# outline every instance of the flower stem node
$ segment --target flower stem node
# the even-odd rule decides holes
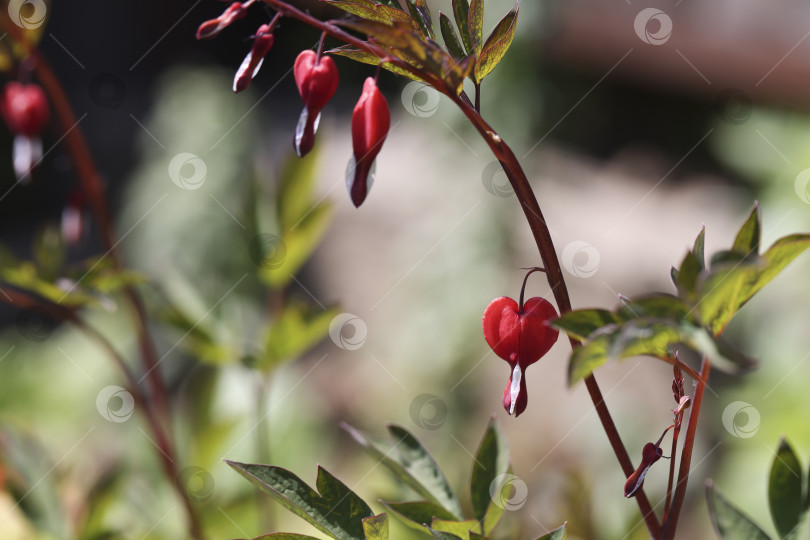
[[[515,300],[507,297],[500,297],[493,300],[486,309],[483,316],[483,331],[485,339],[496,355],[507,361],[512,371],[503,395],[503,406],[509,414],[519,415],[527,408],[527,390],[525,372],[528,366],[536,362],[549,351],[558,338],[558,330],[550,326],[548,322],[558,317],[555,307],[544,298],[534,297],[519,305]]]
[[[372,180],[370,173],[374,162],[386,138],[390,125],[390,114],[388,104],[380,91],[374,78],[368,77],[365,82],[361,96],[353,111],[352,120],[352,132],[353,156],[348,168],[346,177],[348,190],[353,203],[357,208],[363,203],[371,186]]]

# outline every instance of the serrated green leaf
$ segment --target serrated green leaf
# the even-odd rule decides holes
[[[732,247],[732,250],[742,254],[747,258],[758,255],[760,246],[761,226],[761,212],[758,204],[755,204],[749,216],[740,229],[737,234]]]
[[[510,472],[510,464],[509,451],[506,440],[496,419],[492,417],[488,425],[487,429],[480,443],[473,462],[470,484],[470,494],[474,517],[481,523],[483,533],[488,535],[497,523],[503,511],[503,506],[495,503],[492,496],[493,483],[498,482],[503,485],[504,476]],[[497,493],[503,486],[498,484],[495,488]]]
[[[696,238],[692,250],[693,254],[697,260],[701,271],[706,268],[705,259],[705,227],[704,225]]]
[[[227,464],[290,511],[304,519],[320,531],[339,540],[356,540],[364,537],[363,519],[375,515],[364,501],[327,471],[319,466],[316,482],[317,493],[293,473],[283,468],[266,465],[239,463],[225,460]]]
[[[768,486],[768,497],[771,514],[777,530],[782,537],[786,536],[798,526],[803,510],[803,471],[798,458],[788,442],[783,437],[778,448],[771,467]]]
[[[372,456],[388,468],[398,478],[428,500],[446,509],[455,519],[464,519],[459,502],[446,479],[436,463],[427,451],[415,437],[401,427],[389,425],[389,431],[394,440],[393,444],[374,440],[346,423],[341,423],[341,427]]]
[[[481,524],[478,520],[473,519],[461,521],[447,520],[442,520],[437,518],[433,520],[430,529],[432,531],[444,532],[452,534],[464,540],[469,540],[471,530],[480,528]]]
[[[419,530],[426,532],[425,524],[432,523],[433,519],[437,518],[445,520],[452,520],[456,518],[449,511],[434,503],[425,501],[404,502],[400,503],[385,501],[380,501],[380,503],[395,515],[399,517],[408,525]]]
[[[724,497],[708,482],[706,492],[710,518],[717,534],[722,540],[769,540],[769,536],[757,525]]]
[[[469,15],[469,7],[468,0],[452,0],[452,7],[455,21],[463,44],[467,55],[473,54],[473,48],[468,25]]]
[[[443,39],[448,52],[452,55],[454,59],[459,60],[465,57],[464,51],[450,19],[444,14],[440,12],[440,28]]]
[[[259,276],[266,284],[273,288],[282,288],[288,284],[301,267],[311,256],[313,252],[320,242],[331,220],[333,207],[330,202],[322,202],[316,206],[292,229],[283,233],[280,239],[280,244],[272,248],[276,250],[283,245],[283,253],[274,250],[274,256],[268,258],[260,265]]]
[[[349,1],[337,0],[321,0],[325,2],[364,19],[389,24],[396,22],[403,23],[413,30],[421,33],[421,29],[418,23],[408,14],[400,10],[390,6],[381,4],[376,4],[367,0],[353,0]]]
[[[491,72],[500,61],[506,53],[513,40],[516,29],[519,6],[519,2],[516,2],[514,8],[499,22],[482,47],[475,64],[474,73],[474,79],[479,82]]]
[[[432,17],[428,6],[426,0],[406,0],[407,7],[412,17],[418,24],[424,35],[433,39],[434,35],[432,23]]]
[[[483,40],[484,0],[471,0],[470,2],[467,22],[468,26],[470,41],[470,48],[469,52],[477,58],[481,52]]]
[[[376,56],[362,50],[352,49],[348,46],[344,45],[327,51],[327,53],[348,58],[355,61],[366,64],[375,66],[380,65],[380,59]],[[424,82],[421,78],[412,73],[389,62],[384,62],[381,67],[395,74],[403,76],[417,81]]]
[[[553,326],[564,331],[570,336],[580,340],[584,340],[595,331],[607,325],[620,322],[619,318],[611,312],[603,309],[582,309],[569,312],[549,323]]]
[[[363,519],[363,527],[366,540],[389,540],[389,516],[385,513],[381,513],[381,514]]]
[[[428,528],[430,532],[436,540],[463,540],[458,536],[451,533],[440,531],[435,530]]]
[[[779,239],[761,256],[758,262],[739,264],[727,268],[713,269],[701,280],[698,306],[699,318],[716,335],[721,333],[738,310],[760,290],[779,274],[788,264],[810,246],[810,234],[794,234]]]
[[[567,523],[564,523],[563,525],[547,534],[535,540],[566,540],[566,527]]]
[[[296,359],[313,347],[328,334],[330,323],[339,311],[335,309],[316,309],[300,304],[292,303],[285,306],[281,313],[270,323],[265,337],[263,354],[256,366],[264,371],[270,371],[283,362]]]

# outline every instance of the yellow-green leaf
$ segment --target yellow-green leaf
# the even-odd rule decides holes
[[[519,3],[516,2],[514,8],[501,20],[487,39],[478,55],[474,71],[474,77],[476,81],[480,81],[490,73],[503,57],[511,44],[515,34],[519,7]]]
[[[469,53],[477,57],[482,51],[483,32],[484,8],[484,0],[471,0],[469,8],[468,19],[468,28],[470,40],[470,48]]]

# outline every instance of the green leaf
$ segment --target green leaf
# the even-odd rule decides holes
[[[479,82],[491,72],[500,61],[506,53],[513,40],[516,29],[519,4],[517,1],[514,7],[496,26],[485,42],[476,61],[474,72],[474,79]]]
[[[803,494],[803,471],[800,463],[795,453],[787,441],[782,438],[771,466],[768,488],[768,497],[771,514],[777,530],[782,537],[794,530],[799,523],[803,510],[802,498]]]
[[[502,505],[496,504],[492,497],[493,483],[498,482],[497,491],[503,488],[504,476],[510,472],[510,466],[509,451],[506,440],[496,419],[491,418],[486,431],[480,443],[473,463],[470,484],[470,492],[473,514],[483,525],[483,533],[488,535],[497,523],[503,511]]]
[[[462,42],[468,55],[473,54],[473,48],[468,24],[469,14],[469,7],[468,0],[452,0],[452,7],[455,21],[461,37]]]
[[[435,517],[444,520],[452,520],[456,517],[441,506],[427,501],[405,502],[400,503],[384,501],[380,501],[386,508],[396,515],[404,520],[406,524],[414,528],[426,531],[425,525],[431,523]]]
[[[45,280],[52,281],[59,277],[62,268],[66,258],[66,247],[64,243],[60,229],[58,227],[46,225],[38,231],[34,239],[33,250],[33,254],[34,260],[38,268],[38,274]]]
[[[676,288],[679,288],[679,273],[678,269],[673,266],[672,266],[670,270],[670,273],[671,279]]]
[[[439,531],[428,528],[430,532],[436,540],[463,540],[458,536],[448,532]]]
[[[710,518],[717,534],[722,540],[769,540],[769,536],[749,518],[727,500],[715,489],[711,482],[707,482],[706,493]]]
[[[319,540],[317,538],[305,535],[290,533],[274,533],[254,538],[253,540]]]
[[[332,217],[332,203],[322,202],[316,206],[292,229],[282,234],[280,239],[276,238],[271,242],[270,253],[263,256],[260,266],[259,275],[263,282],[273,288],[282,288],[288,284],[301,267],[310,257],[322,238]]]
[[[449,18],[444,14],[440,12],[440,29],[446,48],[455,59],[460,60],[466,56],[458,37]]]
[[[275,199],[279,228],[282,233],[292,230],[316,206],[315,191],[315,184],[319,161],[319,153],[317,145],[306,159],[301,159],[292,154],[286,160],[279,176],[279,182]]]
[[[566,528],[567,522],[558,528],[543,536],[538,538],[537,540],[565,540],[566,536]]]
[[[699,265],[701,271],[705,269],[705,226],[703,226],[700,232],[696,238],[693,246],[692,253],[696,258]]]
[[[344,45],[327,51],[327,54],[331,54],[348,58],[355,61],[366,64],[375,66],[380,65],[380,59],[376,56],[369,53],[363,50],[353,49],[348,45]],[[384,62],[381,67],[395,74],[403,76],[417,81],[424,82],[421,78],[412,73],[389,62]]]
[[[395,22],[403,23],[412,29],[421,33],[421,29],[418,23],[409,14],[388,5],[376,4],[367,0],[353,0],[349,1],[333,0],[322,0],[325,2],[367,20],[384,23],[389,25]]]
[[[315,310],[302,304],[291,303],[286,305],[280,315],[271,322],[265,338],[264,353],[258,364],[259,368],[265,371],[271,370],[283,362],[296,359],[313,347],[327,335],[330,323],[339,312],[334,309],[323,310],[319,308]]]
[[[317,492],[313,490],[296,475],[283,468],[266,465],[239,463],[225,460],[227,464],[290,511],[304,519],[320,531],[339,540],[355,540],[365,537],[363,519],[375,516],[369,506],[353,492],[319,465],[316,482]]]
[[[609,311],[602,309],[582,309],[569,312],[549,323],[553,326],[564,331],[570,336],[580,340],[584,340],[595,331],[607,325],[614,324],[621,321],[616,315]]]
[[[761,215],[759,205],[755,204],[748,218],[738,232],[731,250],[744,254],[745,258],[755,257],[759,254],[761,230]]]
[[[481,524],[478,520],[473,519],[461,521],[449,520],[443,520],[436,518],[433,521],[430,527],[430,531],[438,531],[452,534],[464,540],[469,540],[471,530],[480,528]]]
[[[482,49],[483,33],[484,0],[471,0],[469,9],[467,25],[469,30],[470,46],[469,52],[477,58],[480,54]]]
[[[785,540],[807,540],[810,536],[810,512],[804,512],[801,517],[800,524],[784,537]]]
[[[437,464],[417,439],[403,428],[391,424],[388,428],[395,442],[391,444],[373,440],[346,423],[341,423],[341,427],[345,430],[373,457],[378,460],[390,470],[402,481],[428,500],[446,509],[455,519],[464,519],[459,502]]]
[[[413,18],[418,24],[424,35],[433,39],[434,37],[432,17],[428,6],[426,0],[406,0],[407,7]]]
[[[681,297],[685,300],[691,300],[695,294],[698,277],[701,271],[701,265],[697,257],[691,252],[687,252],[678,270],[678,289]]]
[[[381,514],[363,519],[363,527],[366,540],[389,540],[389,516],[385,513],[381,513]]]
[[[481,535],[470,530],[469,535],[470,540],[488,540],[487,537]]]
[[[686,320],[691,322],[695,319],[690,314],[691,308],[677,297],[664,293],[658,293],[632,299],[623,304],[614,315],[623,321],[630,321],[637,318],[657,318],[674,320],[675,321]]]
[[[794,259],[810,246],[810,234],[794,234],[779,239],[762,255],[759,262],[738,264],[720,269],[714,269],[699,282],[700,294],[698,308],[700,320],[716,335],[720,334],[737,311],[761,289],[774,278]]]

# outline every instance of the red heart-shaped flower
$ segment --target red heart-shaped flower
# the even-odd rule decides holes
[[[527,300],[521,309],[516,301],[507,297],[499,297],[492,301],[486,309],[483,316],[483,330],[486,341],[497,355],[507,361],[513,370],[503,396],[503,404],[508,413],[517,416],[525,410],[527,403],[527,393],[524,373],[527,367],[537,361],[548,352],[558,338],[559,331],[547,323],[558,316],[554,306],[543,298],[535,297]]]

